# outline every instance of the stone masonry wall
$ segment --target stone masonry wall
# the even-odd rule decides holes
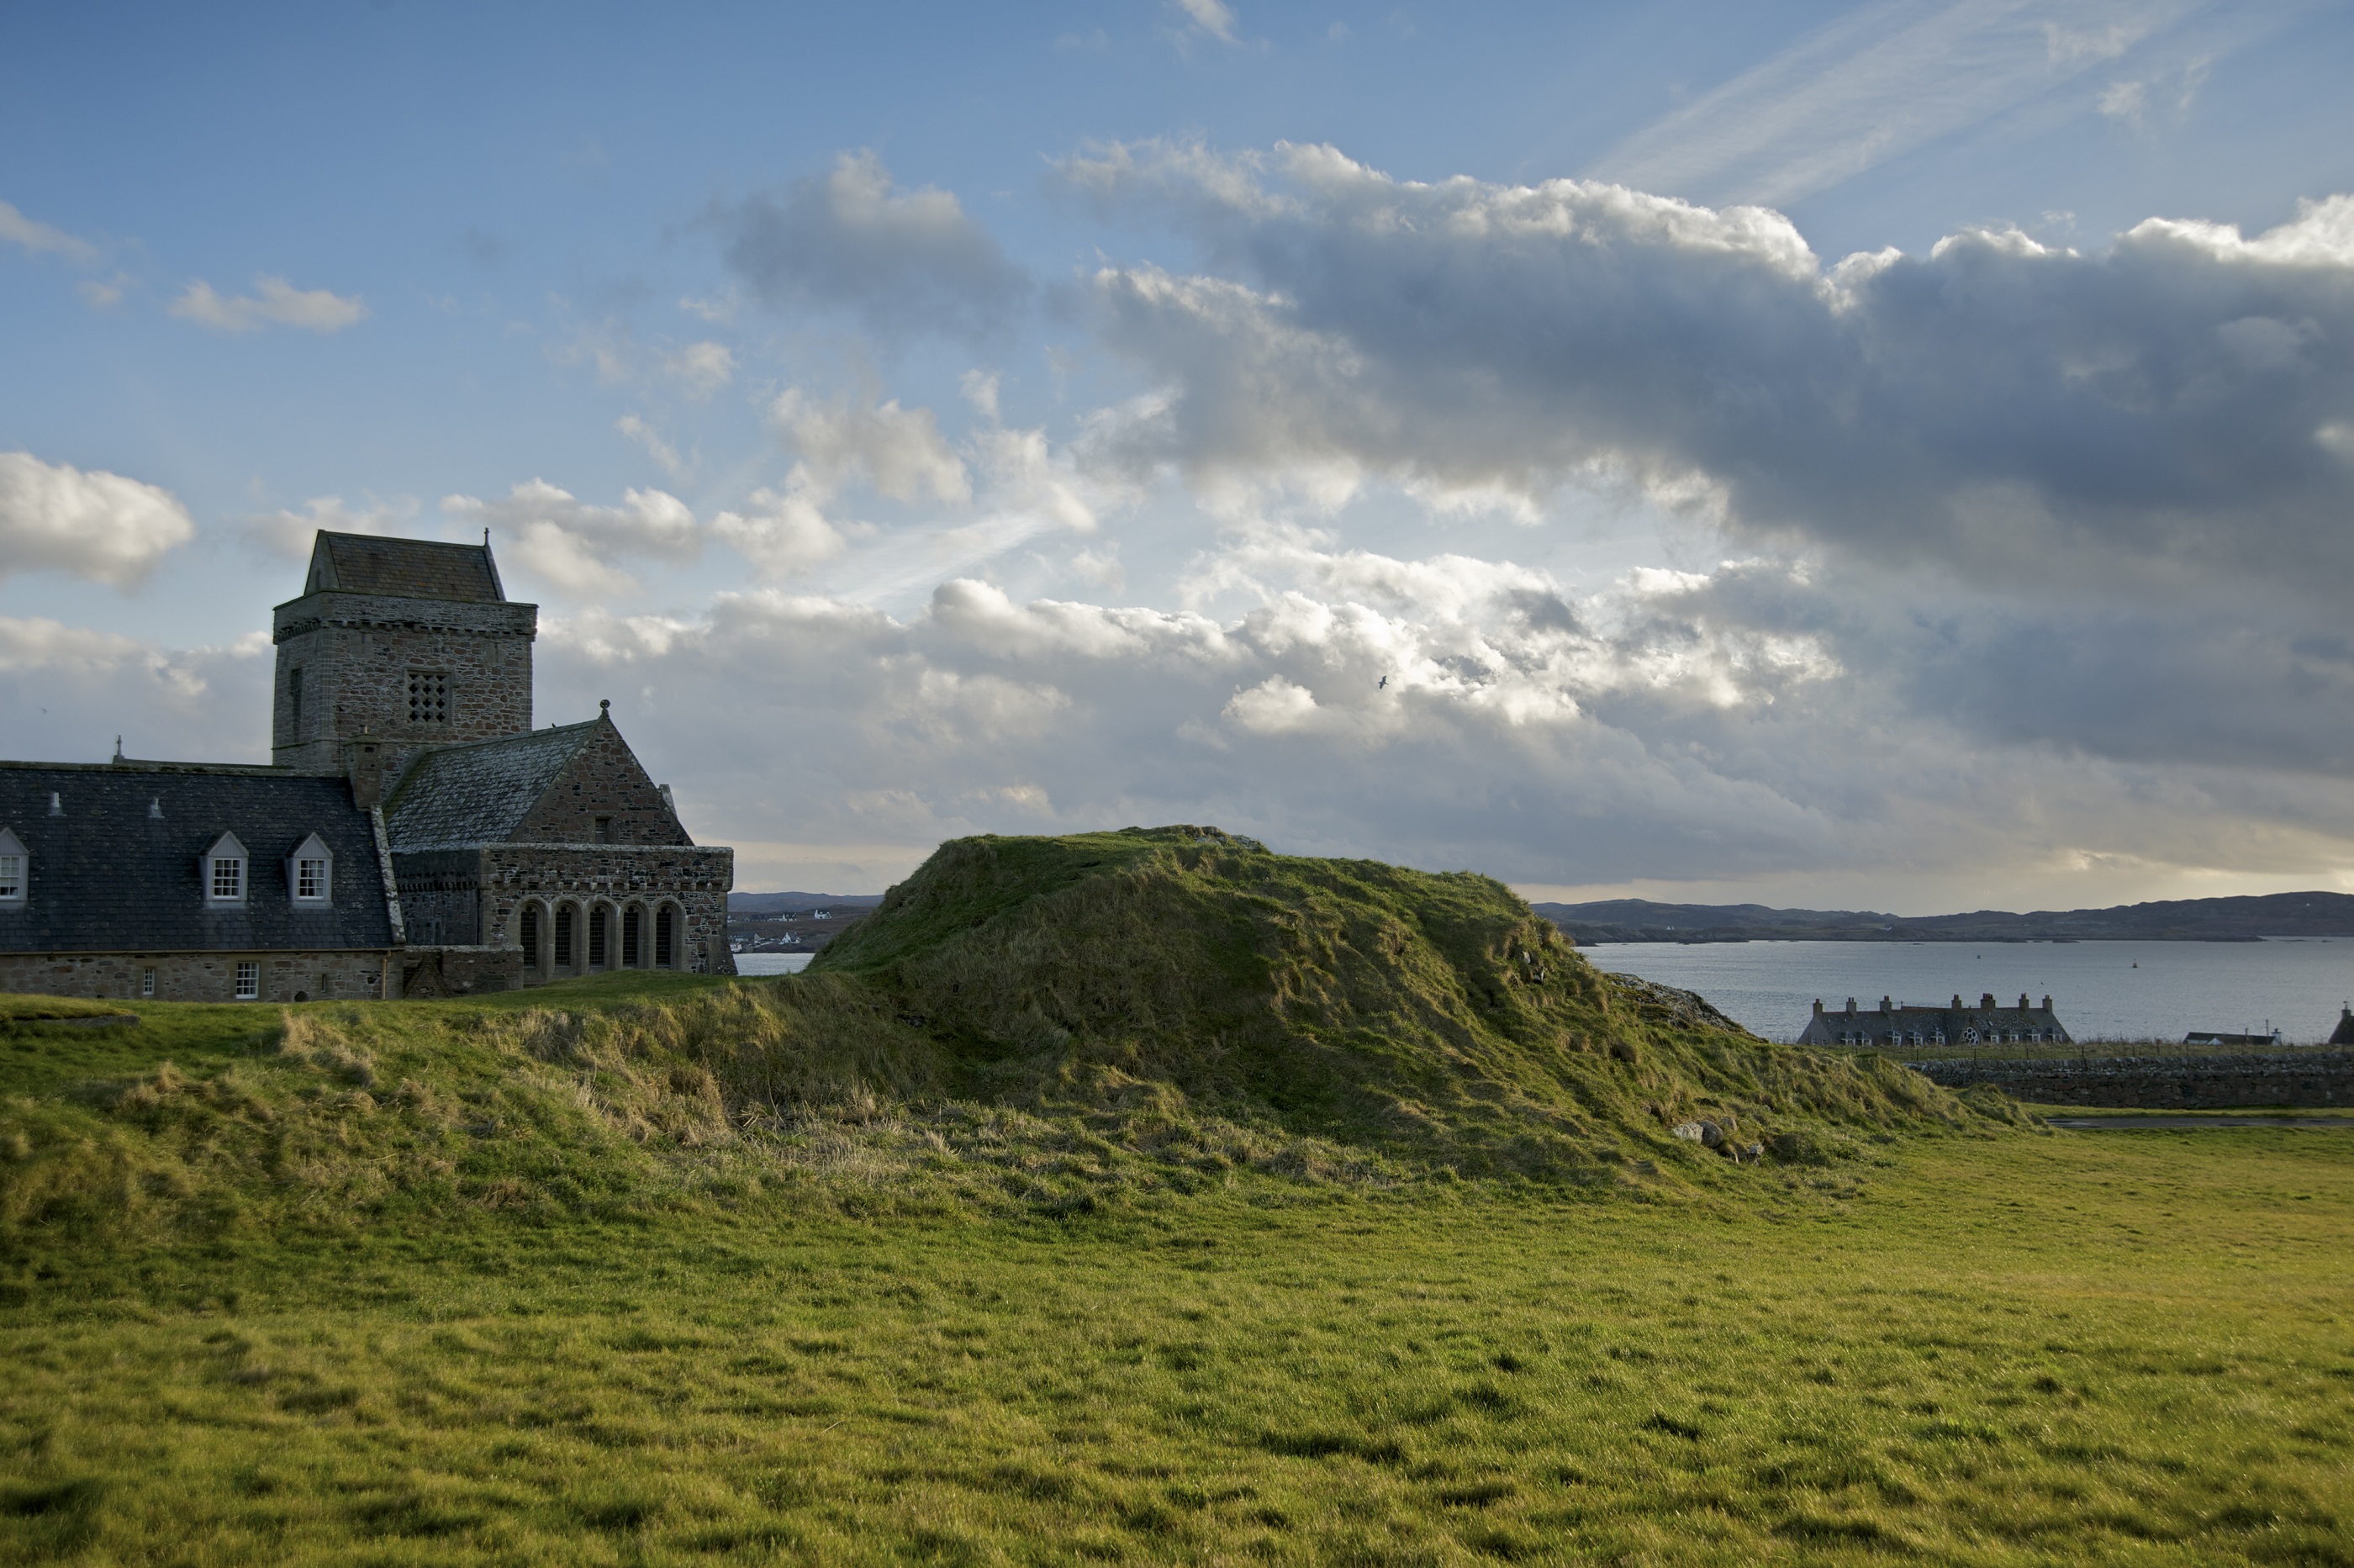
[[[609,721],[599,727],[541,800],[514,830],[515,839],[584,844],[596,842],[596,818],[608,817],[614,843],[686,845],[692,842],[655,784]]]
[[[472,945],[483,942],[481,925],[481,853],[475,850],[403,852],[395,856],[396,881],[408,939],[416,946]]]
[[[272,722],[274,762],[313,772],[340,773],[345,766],[340,742],[365,730],[400,749],[507,736],[531,729],[535,606],[503,603],[461,603],[323,592],[278,606],[272,622],[277,652]],[[438,672],[447,678],[447,722],[411,724],[408,679],[413,671]],[[303,672],[301,719],[294,713],[292,672]]]
[[[397,996],[403,1000],[422,1000],[503,991],[519,988],[523,984],[522,954],[514,948],[471,945],[444,945],[406,948],[395,955],[393,967],[398,972]]]
[[[2306,1051],[2298,1053],[2001,1061],[1945,1060],[1910,1064],[1935,1082],[1952,1089],[1989,1083],[2015,1098],[2031,1103],[2149,1108],[2258,1106],[2327,1107],[2354,1103],[2354,1052]]]
[[[456,859],[473,860],[472,894],[479,910],[477,936],[482,946],[521,952],[520,910],[526,900],[536,900],[547,910],[539,932],[542,962],[521,970],[524,984],[589,971],[585,960],[588,913],[599,905],[611,910],[614,967],[618,964],[620,916],[632,905],[643,910],[646,923],[640,967],[652,967],[652,917],[665,902],[678,910],[676,969],[728,975],[736,972],[726,939],[726,897],[733,883],[733,852],[729,848],[670,845],[503,843],[480,850],[408,853],[394,855],[407,916],[411,877],[443,884],[434,896],[451,897],[457,890]],[[575,963],[559,969],[552,964],[554,910],[561,903],[578,909]]]
[[[0,991],[105,1000],[143,1000],[142,974],[151,968],[156,975],[153,1001],[234,1002],[237,965],[241,960],[260,962],[260,1002],[279,1002],[331,998],[366,999],[380,997],[387,976],[386,950],[116,953],[25,953],[0,955]]]

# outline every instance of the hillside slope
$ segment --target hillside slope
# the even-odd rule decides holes
[[[1806,1124],[1958,1125],[1971,1113],[1906,1070],[1881,1061],[1774,1046],[1747,1033],[1693,997],[1596,971],[1509,888],[1474,874],[1431,874],[1375,863],[1283,857],[1214,829],[1184,826],[1053,838],[977,838],[950,842],[811,966],[811,973],[856,978],[891,996],[896,1014],[940,1041],[969,1093],[1050,1111],[1197,1110],[1470,1173],[1564,1174],[1656,1154],[1664,1131],[1697,1117],[1740,1128],[1739,1145]]]
[[[1251,1180],[1378,1187],[1486,1176],[1663,1194],[1847,1179],[1786,1170],[1862,1155],[1862,1138],[1978,1128],[2017,1116],[2000,1098],[1956,1097],[1883,1058],[1811,1052],[1758,1041],[1690,995],[1596,971],[1508,888],[1481,876],[1281,856],[1214,830],[1182,827],[1054,838],[976,838],[949,842],[801,977],[748,980],[620,974],[491,998],[289,1008],[124,1003],[137,1022],[101,1033],[32,1014],[0,1024],[0,1274],[69,1237],[91,1245],[124,1231],[200,1239],[230,1232],[444,1223],[455,1213],[648,1215],[682,1203],[752,1210],[810,1203],[862,1213],[923,1208],[1068,1213]],[[1715,1153],[1674,1130],[1704,1119],[1729,1137]]]

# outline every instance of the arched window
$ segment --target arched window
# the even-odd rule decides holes
[[[588,963],[591,968],[603,968],[608,966],[609,908],[599,904],[590,911],[588,925]]]
[[[631,906],[622,915],[620,967],[634,969],[641,966],[642,910],[638,906]]]
[[[524,966],[528,969],[538,969],[541,963],[539,907],[535,903],[526,902],[519,911],[519,939],[524,954]]]
[[[674,906],[664,904],[656,913],[654,941],[655,957],[654,960],[656,968],[670,969],[676,966],[676,925]]]
[[[554,917],[554,962],[557,967],[568,968],[575,963],[575,907],[567,903],[557,906]]]

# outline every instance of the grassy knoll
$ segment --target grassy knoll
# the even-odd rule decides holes
[[[622,975],[478,1001],[253,1008],[132,1004],[138,1023],[85,1030],[27,1003],[0,1031],[0,1562],[1351,1561],[1864,1559],[2354,1562],[2342,1486],[2354,1431],[2346,1244],[2354,1239],[2354,1139],[2320,1131],[2055,1136],[1993,1097],[1949,1095],[1890,1062],[1766,1044],[1685,995],[1596,973],[1495,883],[1295,859],[1192,828],[950,844],[805,976],[770,981]],[[1738,1162],[1673,1133],[1699,1117],[1770,1150]]]

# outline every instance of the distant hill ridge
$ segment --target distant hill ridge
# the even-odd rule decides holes
[[[2105,908],[2018,913],[1997,911],[1909,917],[1876,912],[1781,909],[1753,904],[1724,906],[1667,904],[1634,898],[1532,906],[1578,944],[1675,941],[1814,940],[2001,942],[2134,939],[2158,940],[2250,941],[2269,938],[2354,937],[2354,895],[2316,892],[2150,902]]]
[[[784,915],[822,908],[870,910],[882,903],[882,895],[851,895],[787,891],[758,894],[733,893],[728,895],[727,906],[730,915]]]

